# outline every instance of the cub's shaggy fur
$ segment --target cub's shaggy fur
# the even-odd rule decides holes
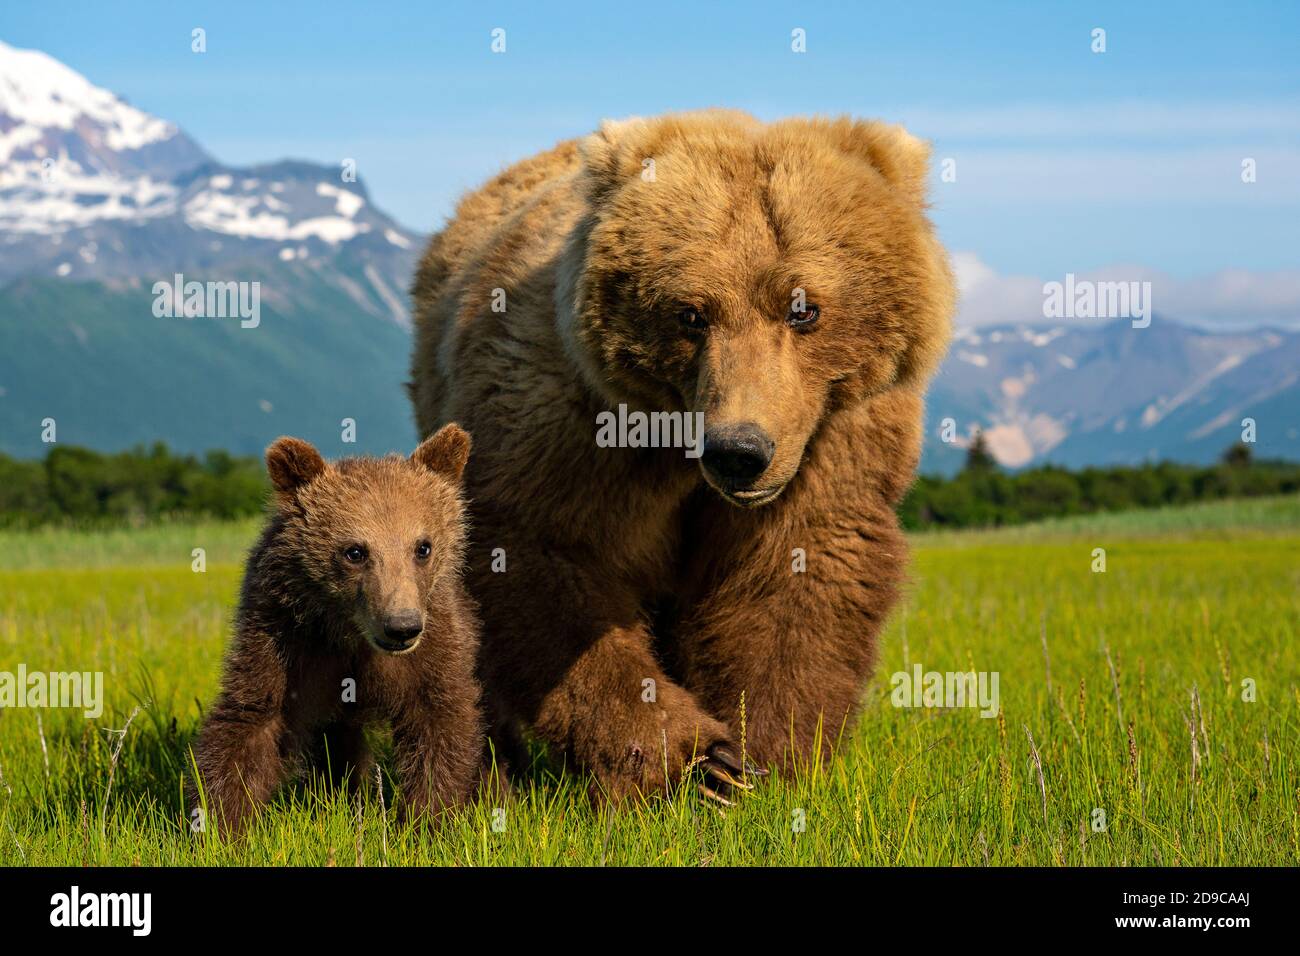
[[[768,767],[816,751],[823,733],[832,743],[855,711],[874,660],[876,637],[897,599],[907,552],[893,509],[912,480],[921,445],[922,392],[947,346],[955,292],[947,260],[924,213],[928,147],[898,127],[847,120],[793,119],[765,125],[742,113],[713,111],[603,124],[599,132],[523,161],[463,200],[450,224],[432,240],[415,280],[416,333],[411,394],[422,435],[455,418],[474,433],[477,452],[466,473],[474,526],[466,573],[485,620],[480,670],[499,751],[523,728],[566,753],[612,795],[671,786],[692,758],[702,756],[715,786],[740,772],[742,694],[749,755]],[[704,413],[705,444],[699,463],[673,448],[598,448],[596,416],[621,404],[632,410]]]
[[[362,731],[370,721],[390,722],[406,811],[440,810],[466,800],[477,781],[483,746],[478,684],[473,673],[478,626],[460,580],[465,531],[460,491],[470,440],[458,426],[448,425],[416,449],[410,459],[347,459],[327,465],[311,444],[282,437],[267,450],[267,462],[279,505],[247,562],[235,634],[226,662],[221,693],[205,722],[194,751],[210,814],[225,832],[238,832],[281,783],[309,762],[328,770],[333,782],[360,783],[372,764]]]

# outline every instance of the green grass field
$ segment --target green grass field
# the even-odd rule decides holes
[[[213,696],[240,572],[239,562],[256,524],[163,526],[112,532],[0,532],[0,671],[103,670],[107,707],[98,721],[67,709],[0,709],[0,863],[8,865],[386,865],[862,865],[1295,865],[1300,852],[1300,501],[1271,499],[1080,519],[1014,529],[916,536],[912,591],[888,629],[860,723],[828,765],[767,781],[732,810],[719,811],[685,788],[674,797],[612,810],[592,808],[580,779],[540,764],[499,807],[476,806],[436,833],[403,829],[373,786],[360,804],[304,784],[286,790],[246,840],[232,845],[192,836],[181,816],[181,772],[201,711]],[[972,709],[896,708],[890,702],[890,674],[916,664],[937,671],[997,671],[1002,714],[987,720]],[[206,573],[190,570],[195,547],[206,549]],[[1094,548],[1105,548],[1106,573],[1092,572]],[[1246,680],[1254,682],[1254,701],[1242,699]]]

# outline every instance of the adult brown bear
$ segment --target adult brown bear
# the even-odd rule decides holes
[[[873,663],[876,637],[899,593],[907,552],[893,509],[912,479],[920,448],[923,391],[948,342],[955,292],[947,260],[924,213],[928,147],[898,127],[846,119],[794,119],[765,124],[737,111],[710,111],[607,123],[585,140],[567,142],[506,170],[465,200],[425,253],[415,282],[416,332],[411,393],[422,435],[454,419],[471,431],[476,451],[466,471],[473,529],[467,577],[483,618],[480,670],[497,747],[506,751],[521,728],[561,751],[614,797],[671,786],[694,760],[718,793],[740,775],[742,693],[747,755],[767,767],[827,748],[853,716]],[[697,460],[677,447],[598,447],[598,417],[623,406],[623,413],[703,413],[703,455]]]

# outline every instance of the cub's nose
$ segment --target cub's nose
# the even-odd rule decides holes
[[[407,645],[419,637],[423,629],[423,617],[419,609],[405,609],[392,613],[386,617],[383,623],[385,637],[394,644]]]
[[[756,423],[743,423],[710,429],[706,429],[701,462],[710,474],[722,484],[735,486],[747,484],[763,473],[771,462],[774,452],[774,443]]]

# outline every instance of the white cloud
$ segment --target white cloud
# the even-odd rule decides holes
[[[1254,271],[1238,269],[1224,270],[1203,276],[1180,278],[1141,266],[1120,264],[1076,275],[1076,280],[1150,282],[1155,315],[1218,328],[1240,328],[1262,325],[1300,327],[1300,270]],[[998,274],[971,251],[953,253],[952,262],[960,293],[957,325],[964,328],[1016,322],[1043,322],[1044,282],[1064,282],[1064,276],[1039,277]]]
[[[966,327],[1013,322],[1032,322],[1042,320],[1043,280],[1027,276],[1001,276],[980,260],[975,252],[956,252],[951,258],[959,289],[958,327]]]

